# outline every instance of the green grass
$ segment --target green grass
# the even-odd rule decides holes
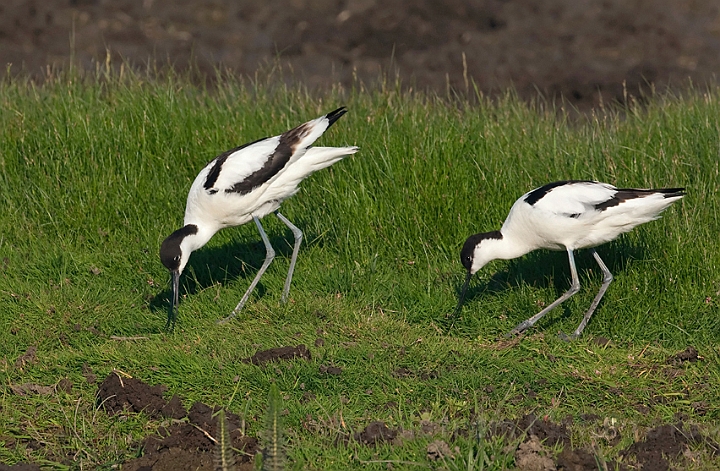
[[[96,386],[83,378],[84,365],[102,378],[116,368],[152,384],[163,383],[187,400],[220,405],[246,417],[248,434],[261,435],[270,384],[275,381],[284,400],[288,458],[293,469],[386,469],[387,461],[435,467],[425,456],[427,444],[439,437],[462,451],[448,469],[469,469],[468,452],[486,452],[485,469],[512,469],[513,457],[502,444],[452,432],[531,412],[557,420],[589,413],[617,419],[624,439],[615,447],[596,440],[592,427],[574,426],[574,444],[595,446],[611,458],[645,427],[686,417],[717,440],[720,415],[720,315],[720,225],[718,215],[720,90],[651,98],[649,105],[575,120],[540,105],[525,105],[512,96],[475,103],[406,93],[393,83],[374,91],[337,89],[319,97],[267,83],[243,83],[227,77],[209,91],[180,78],[99,72],[95,75],[61,74],[41,86],[17,78],[0,82],[0,379],[0,462],[45,461],[49,467],[106,468],[137,455],[138,441],[160,425],[141,416],[109,417],[95,406]],[[231,312],[261,263],[265,253],[254,224],[220,232],[192,258],[182,278],[179,322],[173,334],[164,333],[169,277],[157,254],[162,239],[182,224],[186,194],[198,170],[221,151],[312,119],[343,104],[351,110],[317,144],[361,146],[361,152],[306,180],[300,193],[284,203],[281,211],[305,233],[288,305],[279,302],[291,250],[292,234],[271,215],[262,222],[279,254],[240,316],[227,326],[215,322]],[[573,331],[599,288],[601,275],[587,252],[578,254],[582,291],[544,318],[527,337],[515,345],[496,340],[569,287],[566,254],[540,251],[511,262],[493,262],[474,278],[460,319],[449,321],[464,275],[458,251],[469,234],[499,228],[512,203],[525,191],[553,180],[597,179],[628,187],[687,187],[687,196],[656,220],[598,249],[616,278],[581,339],[568,344],[556,338],[557,331]],[[423,420],[441,425],[440,431],[376,448],[338,442],[337,436],[358,431],[375,419],[403,429],[417,429]],[[260,348],[308,344],[314,359],[260,367],[240,362]],[[53,385],[65,377],[74,382],[70,394],[17,396],[9,386],[26,383]],[[669,373],[665,359],[691,344],[706,358]],[[31,346],[37,346],[37,361],[20,367],[14,363]],[[341,376],[321,375],[318,366],[331,363],[343,369]],[[600,347],[591,340],[602,335],[614,341],[611,347]],[[111,336],[144,337],[139,340],[114,340]],[[692,405],[705,400],[704,415]]]

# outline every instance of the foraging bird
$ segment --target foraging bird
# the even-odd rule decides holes
[[[513,329],[507,336],[521,333],[532,326],[548,312],[576,293],[580,287],[573,251],[577,249],[589,248],[604,275],[602,285],[581,323],[570,338],[576,338],[581,334],[612,280],[612,275],[594,248],[613,239],[639,225],[658,218],[660,213],[685,195],[684,188],[654,189],[619,189],[609,184],[591,181],[561,181],[550,183],[526,193],[515,202],[500,230],[472,235],[466,241],[461,252],[461,262],[468,271],[456,312],[460,311],[471,276],[492,260],[499,259],[514,259],[537,249],[567,250],[572,280],[570,289],[548,306]]]
[[[280,135],[261,139],[227,151],[217,156],[202,169],[193,182],[188,195],[183,227],[175,231],[163,241],[160,250],[160,258],[165,267],[171,272],[172,296],[166,328],[175,323],[179,292],[179,280],[192,252],[204,246],[216,232],[223,228],[241,225],[254,220],[266,249],[266,257],[259,271],[231,315],[223,321],[229,320],[240,311],[274,257],[275,253],[259,220],[272,211],[294,234],[294,247],[281,299],[286,302],[303,233],[277,210],[283,201],[296,193],[302,180],[314,172],[329,166],[358,151],[358,147],[312,147],[313,143],[334,123],[348,111],[344,106],[321,117],[298,126]]]

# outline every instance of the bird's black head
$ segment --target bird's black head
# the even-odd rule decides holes
[[[472,269],[475,252],[476,247],[481,244],[483,240],[490,239],[502,239],[503,237],[501,231],[491,231],[493,232],[479,233],[468,237],[464,244],[460,254],[461,258],[461,262],[465,268],[469,273],[473,273]]]
[[[467,271],[466,277],[460,293],[458,304],[453,317],[457,317],[460,312],[472,275],[485,263],[481,253],[479,261],[481,265],[474,267],[475,256],[477,247],[481,245],[483,240],[492,239],[503,239],[501,231],[491,231],[493,232],[481,233],[472,235],[466,240],[461,251],[461,262]]]
[[[169,307],[168,320],[166,325],[166,329],[172,329],[177,318],[177,309],[179,294],[179,282],[180,274],[185,265],[189,256],[189,251],[184,260],[183,259],[182,242],[189,236],[198,233],[198,227],[193,224],[189,224],[175,231],[162,242],[160,250],[160,257],[163,264],[171,272],[171,298]]]
[[[198,230],[197,226],[193,224],[189,224],[175,231],[162,242],[160,250],[160,257],[161,261],[166,268],[171,271],[179,271],[181,265],[182,257],[181,242],[189,235],[196,234]]]
[[[466,268],[467,271],[470,271],[472,264],[473,257],[476,244],[474,235],[468,238],[465,242],[461,251],[460,256],[462,265]]]

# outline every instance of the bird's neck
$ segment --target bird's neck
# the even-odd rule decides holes
[[[488,240],[489,244],[489,248],[493,255],[493,259],[511,260],[522,256],[533,250],[533,248],[517,238],[513,237],[512,233],[501,232],[503,236],[502,239],[494,239]]]
[[[197,227],[197,231],[193,234],[186,236],[181,243],[182,252],[189,254],[203,247],[212,237],[216,233],[218,229],[201,224],[193,224]]]

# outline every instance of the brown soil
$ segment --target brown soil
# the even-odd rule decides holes
[[[668,358],[667,363],[677,366],[685,362],[694,362],[703,359],[698,353],[697,349],[689,345],[685,350],[674,355]]]
[[[199,403],[194,404],[187,413],[176,395],[168,401],[163,398],[164,386],[150,386],[138,380],[112,373],[99,386],[98,399],[107,412],[113,414],[144,413],[155,418],[182,418],[187,417],[187,421],[174,421],[157,435],[151,435],[142,442],[143,456],[124,463],[123,469],[133,470],[148,469],[162,470],[183,469],[212,469],[215,444],[212,438],[218,429],[217,420],[213,415],[218,409]],[[508,443],[516,443],[515,462],[519,470],[595,471],[604,460],[589,448],[573,448],[568,427],[573,424],[571,417],[559,423],[529,414],[514,421],[504,421],[490,424],[489,436],[502,436]],[[720,446],[702,435],[696,426],[686,426],[681,422],[674,425],[664,425],[648,430],[642,440],[632,444],[619,453],[621,462],[607,461],[608,469],[628,470],[637,468],[664,471],[670,469],[670,461],[680,461],[692,455],[691,449],[703,448],[712,456],[720,455]],[[340,442],[347,444],[351,440],[363,446],[376,446],[383,443],[395,445],[419,435],[432,435],[434,430],[442,428],[429,423],[416,430],[401,431],[389,428],[383,421],[373,421],[352,436],[339,437]],[[226,413],[234,448],[242,451],[236,458],[241,469],[251,469],[253,456],[259,450],[256,438],[241,435],[241,418],[234,414]],[[256,354],[268,361],[310,356],[307,350],[301,355],[289,355],[288,352],[304,351],[298,346],[272,349]],[[428,446],[428,459],[435,460],[454,455],[448,445],[439,439]],[[322,434],[322,425],[313,420],[304,424],[306,429]],[[589,414],[581,418],[584,424],[590,426],[598,425],[599,417]],[[618,443],[619,434],[606,434],[605,438],[610,444]],[[551,450],[559,445],[563,450],[555,457]],[[467,430],[455,433],[467,434]],[[14,469],[36,469],[32,468],[9,468]]]
[[[399,433],[395,430],[389,429],[383,421],[374,421],[369,424],[361,431],[355,434],[355,440],[363,444],[374,446],[383,442],[392,442]]]
[[[183,469],[204,470],[216,470],[213,460],[217,448],[215,442],[209,437],[215,437],[218,429],[218,420],[212,415],[218,410],[201,403],[195,403],[191,408],[188,415],[189,423],[175,423],[161,432],[160,436],[152,435],[143,442],[143,456],[126,462],[123,466],[123,470],[137,471],[144,469],[152,469],[158,471],[170,471]],[[240,451],[234,454],[239,470],[251,470],[253,458],[258,450],[258,443],[256,438],[242,435],[241,430],[241,420],[236,414],[226,413],[233,448]]]
[[[163,395],[167,388],[161,385],[150,386],[141,381],[134,378],[124,378],[118,374],[110,374],[99,387],[98,398],[101,406],[109,413],[114,414],[131,412],[135,413],[142,412],[151,417],[157,418],[162,417],[179,419],[186,416],[187,412],[181,403],[179,398],[176,394],[168,401],[164,399]]]
[[[575,471],[598,470],[598,463],[605,463],[609,469],[627,470],[634,469],[670,470],[672,464],[681,468],[700,453],[715,457],[720,456],[720,446],[703,435],[697,427],[680,423],[663,425],[647,430],[642,438],[619,452],[617,461],[606,461],[591,448],[573,448],[569,430],[574,420],[569,417],[560,422],[529,414],[518,419],[491,423],[487,430],[488,438],[499,437],[514,448],[515,464],[519,470],[560,471]],[[165,424],[160,429],[137,444],[143,456],[123,462],[123,469],[135,471],[143,469],[166,470],[187,469],[212,470],[216,447],[215,437],[219,436],[217,408],[195,402],[188,412],[177,395],[165,400],[166,387],[161,385],[152,386],[114,371],[98,387],[98,403],[108,414],[123,415],[142,413]],[[384,422],[375,420],[354,434],[337,434],[341,423],[332,418],[315,420],[309,415],[302,424],[304,429],[319,436],[335,437],[335,445],[354,443],[358,446],[397,446],[421,436],[436,436],[446,426],[423,420],[418,428],[410,430],[391,429]],[[254,456],[259,450],[257,439],[243,434],[243,421],[237,415],[226,412],[227,424],[233,448],[240,451],[234,454],[239,469],[252,470]],[[299,358],[310,359],[310,352],[302,345],[295,347],[282,347],[258,352],[246,361],[262,365],[270,361],[279,361]],[[579,418],[583,426],[595,431],[596,436],[611,446],[618,445],[621,436],[612,423],[601,422],[598,415],[586,414]],[[457,447],[453,449],[444,441],[436,439],[427,448],[427,460],[450,459],[460,451]],[[689,348],[668,361],[698,361],[699,356]],[[37,470],[37,465],[21,463],[11,467],[0,464],[0,470]],[[450,437],[468,436],[470,432],[464,429],[451,432]],[[15,394],[41,394],[31,388],[27,391],[18,389]],[[317,374],[333,374],[321,369]]]
[[[713,456],[719,455],[720,450],[717,444],[704,437],[695,426],[685,427],[683,422],[677,424],[659,426],[648,431],[644,439],[631,445],[621,452],[621,456],[632,457],[638,464],[642,465],[642,469],[650,469],[660,471],[665,471],[670,469],[669,459],[676,460],[689,450],[690,445],[703,444]]]
[[[301,344],[293,348],[289,346],[272,348],[267,350],[257,352],[251,357],[241,360],[246,363],[251,363],[255,365],[262,365],[269,362],[284,360],[290,360],[296,358],[301,358],[306,360],[310,360],[311,356],[310,352],[305,345]]]
[[[160,385],[152,386],[133,378],[124,378],[112,372],[102,383],[98,391],[98,400],[109,414],[125,414],[142,412],[152,417],[179,419],[187,417],[187,421],[175,421],[160,430],[159,435],[151,435],[142,442],[143,457],[130,460],[123,464],[123,469],[133,471],[152,469],[158,471],[169,471],[185,469],[202,470],[215,470],[213,460],[216,449],[215,439],[218,429],[218,420],[214,414],[219,410],[201,403],[194,403],[189,412],[184,409],[178,396],[174,395],[168,402],[161,395],[167,389]],[[234,456],[240,469],[252,469],[252,460],[258,449],[258,441],[253,437],[244,436],[241,431],[242,421],[236,414],[226,413],[227,423],[233,448],[241,451]]]
[[[268,0],[264,2],[237,2],[230,0],[133,1],[73,0],[49,2],[38,0],[6,0],[0,6],[0,65],[12,64],[11,73],[23,70],[39,76],[47,64],[64,64],[72,54],[82,66],[92,67],[93,61],[104,61],[108,48],[114,59],[123,58],[139,65],[153,59],[184,69],[194,61],[201,72],[210,73],[220,64],[244,75],[253,76],[260,65],[278,60],[293,69],[295,78],[311,88],[324,87],[336,81],[351,85],[355,77],[372,83],[382,71],[398,71],[407,83],[444,94],[448,85],[463,92],[472,80],[484,93],[514,86],[523,98],[536,95],[537,89],[551,96],[563,95],[577,106],[586,107],[613,100],[624,100],[626,90],[633,94],[653,83],[660,88],[684,84],[689,77],[698,85],[713,79],[720,66],[720,4],[714,0],[680,2],[673,0],[487,0],[479,2],[421,0],[413,2],[398,0]]]
[[[41,467],[35,464],[19,463],[15,465],[10,466],[0,463],[0,471],[41,471]]]
[[[597,464],[603,462],[603,458],[586,448],[572,448],[569,434],[566,423],[555,423],[529,414],[514,422],[507,421],[493,424],[490,429],[490,435],[503,435],[509,440],[522,438],[515,455],[516,464],[519,469],[556,469],[560,471],[587,471],[599,469]],[[716,443],[703,436],[695,426],[686,426],[680,422],[674,425],[670,424],[650,429],[646,433],[644,439],[632,444],[620,452],[621,464],[611,460],[606,462],[608,469],[628,470],[637,468],[658,471],[670,470],[670,460],[678,460],[690,452],[690,446],[703,448],[713,456],[720,454],[720,449]],[[550,459],[548,449],[558,444],[563,445],[563,449],[555,461]],[[555,464],[549,466],[550,460]]]

